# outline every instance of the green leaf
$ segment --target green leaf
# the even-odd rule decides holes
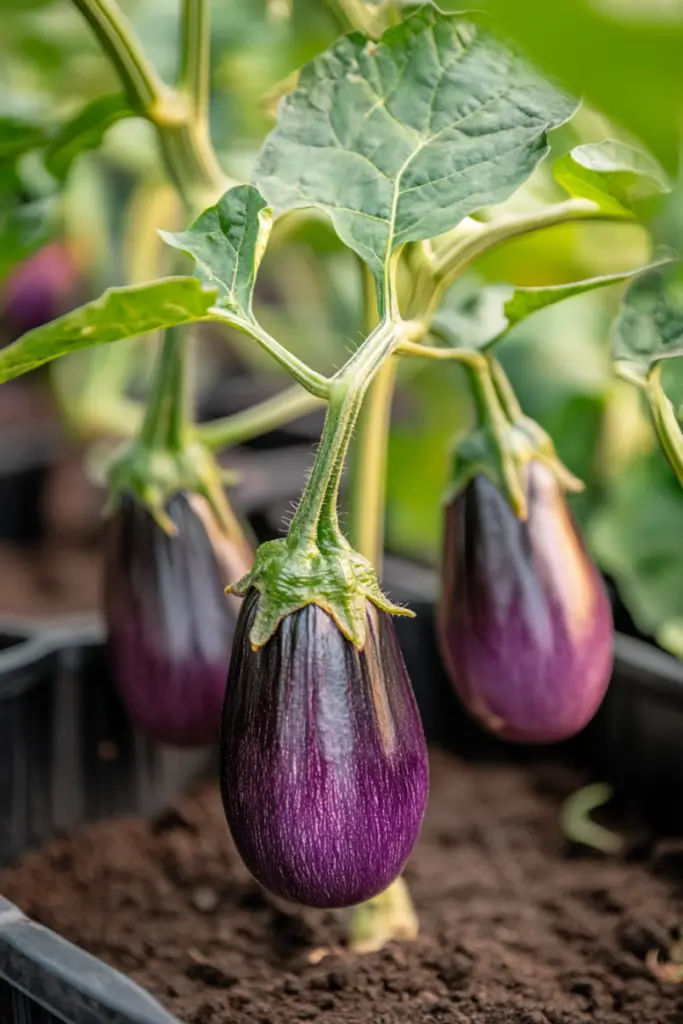
[[[0,383],[29,371],[64,354],[95,345],[114,341],[181,324],[213,319],[209,311],[216,300],[216,290],[204,287],[196,278],[176,277],[141,285],[109,289],[99,298],[49,323],[30,331],[0,352]]]
[[[0,209],[0,237],[2,241],[0,248],[0,282],[4,279],[16,264],[27,258],[43,246],[54,236],[57,226],[57,220],[55,216],[57,205],[56,197],[50,196],[22,204],[12,204]]]
[[[650,264],[621,272],[558,285],[538,288],[516,288],[504,306],[504,312],[508,322],[508,331],[516,324],[539,310],[568,298],[605,287],[624,282],[653,269],[672,263],[676,258],[675,254],[667,251],[659,256]]]
[[[615,213],[631,211],[633,204],[652,195],[667,193],[672,190],[665,173],[657,162],[647,153],[630,145],[614,140],[577,146],[568,154],[558,159],[553,168],[555,179],[572,197],[591,199],[607,211]]]
[[[48,134],[41,125],[9,115],[0,116],[0,160],[13,160],[32,149],[39,147],[45,143]]]
[[[252,296],[256,276],[272,225],[272,212],[257,189],[250,185],[235,187],[226,192],[216,205],[205,210],[186,231],[176,233],[160,232],[162,238],[169,244],[193,257],[196,263],[195,276],[218,291],[217,305],[233,314],[239,320],[253,323]]]
[[[671,619],[683,616],[683,589],[680,582],[683,577],[683,503],[680,486],[662,455],[658,451],[649,456],[639,458],[620,474],[598,511],[592,517],[588,532],[588,539],[602,569],[614,579],[620,594],[639,628],[645,633],[652,635]]]
[[[627,291],[615,329],[613,341],[613,357],[621,374],[636,383],[643,384],[652,368],[658,361],[683,355],[683,284],[679,273],[659,269],[638,277]]]
[[[61,127],[51,141],[46,153],[45,163],[48,170],[58,178],[63,179],[67,174],[75,158],[84,151],[95,149],[99,146],[107,130],[121,119],[134,116],[124,94],[113,94],[99,97],[89,103]]]
[[[255,173],[255,182],[277,211],[316,205],[328,212],[341,239],[367,262],[382,287],[390,254],[405,242],[434,237],[452,228],[467,215],[506,199],[530,174],[547,151],[546,132],[571,117],[576,103],[539,78],[511,53],[481,32],[474,23],[442,14],[427,5],[373,43],[357,32],[344,37],[302,69],[297,89],[281,104],[278,125],[265,142]]]
[[[641,266],[627,271],[557,285],[529,288],[506,285],[490,285],[465,295],[454,303],[440,310],[434,320],[435,333],[443,333],[453,347],[462,347],[482,350],[498,342],[517,324],[540,310],[569,298],[626,281],[647,271],[672,263],[676,257],[672,252],[662,249],[657,258],[645,267]]]
[[[678,17],[666,19],[661,17],[662,4],[647,0],[639,4],[622,2],[609,4],[603,0],[479,0],[476,8],[496,15],[497,29],[516,40],[538,67],[558,78],[567,88],[585,96],[590,103],[643,140],[670,173],[675,172],[680,158],[681,125],[683,121],[683,76],[680,71],[683,51],[683,19],[680,15],[680,4],[676,3]],[[448,0],[445,6],[460,7],[454,0]]]

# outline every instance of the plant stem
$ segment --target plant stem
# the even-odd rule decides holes
[[[181,39],[182,58],[178,86],[179,90],[186,95],[189,101],[195,121],[207,124],[210,90],[210,34],[211,0],[183,0],[183,14]]]
[[[173,98],[173,94],[159,77],[154,67],[148,60],[131,26],[116,3],[111,0],[73,0],[74,4],[88,21],[115,68],[125,88],[132,107],[143,116],[153,121],[157,111]]]
[[[114,0],[72,0],[89,23],[117,72],[128,95],[132,108],[155,126],[167,170],[188,208],[193,209],[207,205],[225,191],[229,184],[221,169],[211,143],[206,125],[195,119],[193,107],[185,95],[164,83],[145,54],[130,24]],[[194,56],[183,55],[183,66],[197,67],[199,62],[194,47],[198,45],[197,32],[184,40],[192,48]],[[192,0],[186,0],[193,7]]]
[[[389,423],[397,370],[397,361],[391,357],[381,365],[370,387],[359,417],[358,428],[351,459],[350,513],[349,536],[352,546],[374,564],[380,575],[384,541],[384,530],[387,456]],[[366,333],[370,332],[377,322],[377,302],[374,278],[368,268],[362,263],[364,322]]]
[[[195,431],[195,435],[207,447],[212,450],[219,450],[250,439],[286,423],[293,421],[322,406],[325,400],[312,395],[300,386],[296,385],[243,411],[205,425],[198,426]]]
[[[381,577],[384,542],[385,510],[389,425],[397,371],[397,359],[389,358],[380,367],[371,385],[359,419],[356,443],[353,451],[349,533],[352,546],[372,562]]]
[[[683,486],[683,438],[674,407],[664,392],[661,382],[661,363],[656,363],[648,375],[645,389],[657,435],[668,460],[679,482]]]
[[[510,381],[501,364],[495,359],[490,356],[487,360],[494,385],[505,414],[512,424],[524,418],[524,414]]]
[[[294,379],[313,395],[319,398],[325,399],[329,398],[331,384],[330,380],[309,367],[274,338],[255,320],[245,320],[237,319],[228,312],[216,307],[212,311],[218,318],[223,319],[231,326],[253,338],[280,363]]]
[[[424,316],[427,321],[431,320],[445,292],[459,275],[478,257],[503,243],[536,231],[567,223],[586,220],[628,220],[630,215],[616,215],[604,211],[593,201],[582,199],[571,199],[525,215],[506,215],[488,223],[471,221],[468,231],[434,256],[423,272],[431,277],[435,283],[429,304]],[[420,287],[416,284],[415,291],[421,293]]]
[[[292,545],[325,543],[329,540],[348,546],[338,524],[337,498],[344,462],[363,399],[372,379],[382,363],[401,340],[401,325],[391,320],[385,320],[374,330],[342,369],[331,381],[329,406],[315,462],[299,505],[290,526],[288,538]]]
[[[141,442],[149,448],[163,448],[169,451],[180,452],[186,446],[188,430],[187,348],[186,339],[179,328],[171,328],[166,331],[155,370],[155,376],[139,437]]]

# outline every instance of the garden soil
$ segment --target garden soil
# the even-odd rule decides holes
[[[422,932],[415,942],[393,942],[383,951],[359,957],[344,948],[343,914],[299,909],[274,901],[251,880],[231,844],[215,784],[204,783],[151,823],[132,819],[105,821],[54,840],[0,874],[0,891],[34,917],[136,979],[187,1024],[432,1024],[683,1024],[683,985],[660,979],[657,964],[676,952],[677,927],[683,920],[683,846],[631,832],[624,856],[611,858],[569,846],[558,828],[558,805],[582,780],[565,768],[552,765],[474,764],[437,751],[432,757],[432,795],[423,834],[406,873],[420,915]]]

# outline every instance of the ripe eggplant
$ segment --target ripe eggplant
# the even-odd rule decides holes
[[[447,506],[442,570],[443,582],[437,625],[440,650],[453,685],[468,710],[491,731],[507,739],[530,743],[559,741],[578,732],[592,718],[604,696],[610,678],[613,650],[613,625],[610,605],[602,579],[583,546],[560,486],[553,472],[539,460],[530,462],[527,474],[528,519],[520,521],[503,495],[487,477],[478,474]]]
[[[165,510],[176,529],[175,535],[168,535],[148,510],[127,496],[107,526],[105,545],[104,604],[112,662],[118,689],[134,723],[161,742],[179,746],[197,746],[217,743],[220,731],[221,712],[231,648],[240,600],[223,592],[227,583],[248,571],[252,554],[243,538],[229,538],[220,528],[204,498],[179,492],[170,499]]]
[[[380,893],[400,874],[420,832],[428,791],[428,762],[424,735],[391,615],[366,601],[367,631],[364,648],[359,652],[322,608],[312,603],[287,616],[267,643],[254,651],[249,639],[260,595],[253,587],[246,597],[238,623],[225,700],[221,746],[222,796],[231,833],[247,866],[261,884],[286,900],[317,907],[340,907],[360,903]]]

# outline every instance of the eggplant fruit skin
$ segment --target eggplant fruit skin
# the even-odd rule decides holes
[[[208,529],[211,513],[203,499],[178,492],[167,504],[166,511],[178,533],[169,537],[148,510],[127,496],[107,526],[105,542],[104,605],[110,655],[118,690],[134,724],[158,741],[175,746],[200,746],[218,743],[226,677],[240,601],[223,593],[226,584],[249,569],[249,557],[244,545],[235,544],[214,528]]]
[[[613,657],[613,624],[610,604],[602,578],[586,552],[556,478],[542,462],[529,463],[528,482],[529,516],[520,522],[499,489],[485,475],[476,476],[446,508],[441,597],[437,620],[438,643],[452,684],[470,713],[501,738],[528,743],[559,742],[581,730],[596,713],[609,683]]]
[[[9,276],[3,287],[2,302],[4,317],[15,336],[43,325],[63,313],[76,301],[79,284],[78,271],[67,246],[60,240],[48,244],[18,265]]]
[[[328,613],[313,603],[282,620],[275,635],[262,647],[253,651],[248,638],[259,598],[255,588],[247,596],[238,623],[225,700],[221,744],[221,785],[226,816],[236,845],[249,870],[263,886],[289,901],[316,907],[342,907],[360,903],[383,891],[400,873],[419,835],[428,793],[428,758],[423,730],[391,616],[367,601],[367,637],[361,653],[343,636]]]

